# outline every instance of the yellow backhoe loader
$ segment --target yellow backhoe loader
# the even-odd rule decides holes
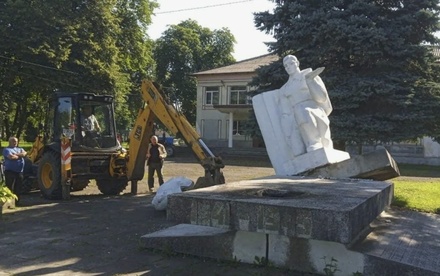
[[[71,191],[83,190],[93,178],[102,194],[115,195],[121,193],[131,180],[131,193],[137,193],[137,182],[143,179],[145,172],[145,158],[149,140],[153,133],[154,123],[157,119],[174,135],[180,135],[192,150],[204,169],[204,175],[196,181],[195,188],[203,187],[226,183],[221,170],[224,166],[222,159],[213,154],[184,116],[165,100],[153,82],[145,80],[142,84],[141,93],[144,101],[129,137],[129,146],[128,151],[123,149],[117,139],[117,135],[114,114],[114,104],[112,96],[87,93],[56,93],[50,102],[43,134],[38,136],[29,153],[26,168],[25,186],[30,188],[35,182],[44,197],[50,199],[69,199]]]

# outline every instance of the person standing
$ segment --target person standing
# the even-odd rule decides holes
[[[150,142],[147,152],[146,159],[147,157],[148,175],[148,186],[150,192],[154,192],[154,173],[156,172],[160,186],[164,183],[162,172],[163,164],[165,157],[166,159],[167,153],[165,148],[162,144],[158,143],[158,137],[154,135],[150,138]]]
[[[4,164],[5,182],[7,187],[19,198],[20,190],[22,185],[23,177],[23,173],[25,162],[24,158],[28,153],[22,148],[18,147],[18,139],[13,136],[9,138],[9,146],[3,149]]]

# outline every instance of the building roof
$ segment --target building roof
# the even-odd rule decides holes
[[[208,70],[195,73],[192,75],[198,76],[203,75],[222,74],[245,73],[251,73],[256,71],[259,67],[267,65],[279,59],[278,55],[272,54],[268,54],[256,57],[240,61],[230,65]]]

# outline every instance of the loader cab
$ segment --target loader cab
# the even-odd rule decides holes
[[[53,128],[48,130],[50,134],[49,136],[53,142],[59,142],[62,137],[66,136],[70,138],[72,142],[72,151],[101,151],[116,150],[119,146],[116,135],[113,100],[113,96],[109,96],[97,95],[89,93],[57,93],[52,101],[51,109],[49,114],[54,114],[53,119]],[[52,125],[49,121],[46,125],[50,126]]]

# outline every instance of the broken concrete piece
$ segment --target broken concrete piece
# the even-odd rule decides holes
[[[302,174],[308,176],[313,176],[327,178],[354,178],[369,179],[381,181],[390,179],[399,176],[400,174],[397,164],[386,149],[380,149],[373,152],[367,153],[363,155],[355,156],[347,160],[337,163],[328,165],[314,169]]]

